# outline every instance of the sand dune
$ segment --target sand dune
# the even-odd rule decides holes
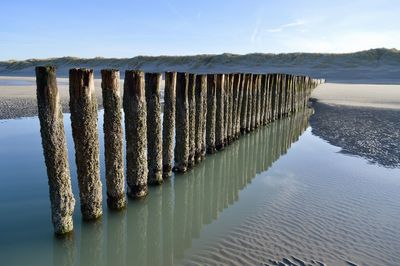
[[[393,49],[374,49],[355,53],[341,54],[294,53],[284,54],[264,54],[258,53],[242,55],[229,54],[184,56],[139,56],[132,58],[103,58],[99,57],[88,59],[69,57],[46,59],[32,59],[21,61],[10,61],[0,62],[0,75],[25,76],[34,76],[34,67],[40,65],[54,65],[58,67],[58,76],[67,77],[69,68],[76,67],[87,67],[95,69],[95,73],[98,78],[100,69],[104,68],[133,69],[141,69],[145,71],[155,71],[159,72],[170,71],[190,71],[199,73],[222,72],[247,72],[262,73],[277,72],[311,76],[317,78],[326,78],[328,82],[358,83],[400,84],[400,51]]]

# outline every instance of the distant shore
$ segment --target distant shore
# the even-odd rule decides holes
[[[400,109],[400,85],[387,85],[365,84],[347,84],[325,83],[317,87],[312,94],[312,98],[320,102],[329,104],[350,106],[363,107],[383,108]]]
[[[314,90],[312,97],[315,100],[329,104],[383,108],[400,109],[400,85],[382,85],[360,84],[345,84],[327,83],[321,85]],[[37,116],[36,88],[36,82],[34,77],[20,77],[0,76],[0,119],[10,119]],[[68,102],[69,102],[68,78],[57,78],[60,97],[64,112],[69,112]],[[95,88],[98,101],[98,108],[102,109],[101,83],[101,79],[95,79]],[[121,80],[121,91],[123,87],[123,80]],[[164,88],[162,83],[161,88]]]

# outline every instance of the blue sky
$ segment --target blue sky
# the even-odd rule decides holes
[[[69,0],[34,1],[20,0],[0,0],[0,60],[55,57],[66,56],[89,57],[131,57],[139,55],[178,55],[235,53],[242,54],[256,52],[270,53],[293,52],[349,52],[381,47],[400,49],[400,2],[396,0],[341,0],[337,1],[313,0],[255,0],[151,1],[141,0],[121,1],[85,0],[81,1]]]

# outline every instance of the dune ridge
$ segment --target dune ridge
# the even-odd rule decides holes
[[[225,53],[218,55],[162,56],[138,56],[131,58],[105,58],[101,57],[89,58],[65,57],[45,59],[31,59],[19,61],[11,60],[0,62],[0,75],[25,76],[34,76],[34,67],[40,65],[55,65],[58,69],[58,76],[67,77],[69,68],[78,67],[94,68],[98,75],[101,68],[138,69],[157,72],[172,71],[188,71],[205,73],[218,72],[234,72],[238,71],[259,73],[272,72],[282,72],[300,75],[307,75],[317,78],[325,78],[330,82],[375,83],[400,84],[400,51],[396,49],[379,48],[360,52],[340,54],[306,53],[269,54],[256,53],[241,55]]]

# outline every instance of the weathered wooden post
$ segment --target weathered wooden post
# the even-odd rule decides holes
[[[271,120],[271,93],[272,95],[271,86],[271,76],[272,75],[268,74],[266,76],[266,112],[266,124],[268,124]]]
[[[281,118],[286,116],[286,107],[287,95],[287,91],[288,83],[287,85],[288,79],[288,75],[284,74],[283,73],[282,90],[282,96],[281,113]]]
[[[187,73],[177,72],[176,95],[176,113],[175,148],[174,155],[175,165],[173,171],[182,173],[186,172],[188,168],[189,150],[189,113],[188,90],[188,86],[189,76]]]
[[[216,152],[215,143],[215,137],[216,115],[216,90],[217,76],[214,74],[208,74],[207,77],[207,108],[206,131],[206,146],[207,152],[208,154],[212,154]]]
[[[93,69],[78,69],[76,68],[69,71],[69,85],[70,101],[69,105],[71,114],[72,133],[75,147],[75,156],[77,168],[77,173],[80,197],[81,210],[84,220],[91,220],[99,218],[102,214],[102,186],[100,177],[99,147],[97,121],[97,98],[95,94]]]
[[[242,82],[242,87],[243,93],[241,111],[241,119],[240,117],[241,123],[241,130],[242,134],[247,132],[247,121],[249,105],[249,83],[250,75],[252,74],[243,74],[244,79]]]
[[[252,83],[254,76],[253,74],[250,74],[248,78],[248,95],[247,111],[246,126],[246,130],[247,132],[251,132],[252,117],[253,107],[253,85]]]
[[[294,80],[293,93],[293,112],[297,112],[297,105],[298,99],[297,101],[298,96],[298,92],[297,92],[299,81],[299,76],[295,76]]]
[[[217,74],[217,79],[216,94],[217,98],[216,117],[216,124],[215,128],[216,132],[216,149],[221,151],[224,147],[225,131],[224,127],[225,123],[224,116],[224,93],[225,75],[223,74]]]
[[[236,140],[238,136],[237,131],[238,125],[237,127],[238,119],[238,114],[239,94],[240,74],[236,73],[232,75],[232,104],[233,102],[232,109],[232,131],[231,136],[232,140]]]
[[[196,109],[195,96],[196,74],[189,73],[188,93],[189,113],[189,154],[188,165],[189,167],[193,167],[195,163],[196,141]]]
[[[256,113],[255,124],[255,128],[257,128],[260,126],[261,122],[261,98],[262,100],[261,91],[261,75],[259,74],[257,74],[256,87],[256,93],[257,97],[256,98]]]
[[[166,178],[170,177],[172,174],[172,164],[174,148],[173,144],[174,140],[175,117],[176,91],[176,72],[166,72],[165,75],[164,103],[163,126],[163,146],[162,148],[163,156],[162,160],[163,164],[163,177]]]
[[[269,110],[270,112],[270,117],[269,122],[270,122],[274,121],[275,109],[274,111],[275,106],[275,102],[274,102],[276,97],[275,84],[275,74],[269,74],[269,82],[270,100],[269,102],[270,106]]]
[[[226,83],[225,81],[226,87],[225,85],[226,91],[226,106],[225,111],[226,109],[225,133],[226,137],[225,138],[225,145],[229,145],[232,141],[231,137],[232,127],[232,84],[233,75],[231,74],[226,74]]]
[[[236,139],[239,138],[241,131],[241,119],[242,105],[244,90],[243,85],[244,87],[244,74],[237,74],[238,79],[237,77],[236,83],[238,95],[237,109],[236,120]]]
[[[229,74],[225,74],[224,85],[224,146],[230,145],[229,144],[229,100],[229,89],[230,78]]]
[[[267,110],[266,105],[267,107],[267,87],[266,83],[267,81],[266,74],[262,74],[261,76],[260,83],[261,81],[260,87],[261,99],[260,120],[260,125],[266,125],[267,123],[267,113],[266,115]]]
[[[252,110],[251,119],[250,130],[253,131],[256,127],[257,108],[257,97],[258,99],[257,91],[257,87],[258,75],[254,74],[253,73],[252,84]]]
[[[124,170],[122,120],[120,88],[120,74],[118,70],[112,69],[101,69],[102,83],[101,83],[104,113],[104,118],[103,125],[104,135],[105,157],[106,178],[107,194],[107,204],[110,209],[121,209],[126,206],[125,185]]]
[[[203,95],[202,93],[203,99],[203,114],[202,131],[202,135],[201,140],[202,138],[201,155],[201,160],[205,159],[207,147],[206,138],[206,133],[207,125],[206,125],[208,109],[207,102],[207,75],[204,75],[204,81]]]
[[[195,96],[195,100],[196,108],[195,112],[196,116],[195,121],[195,143],[196,147],[195,152],[195,161],[198,162],[203,159],[203,153],[205,137],[204,135],[205,131],[204,132],[205,116],[206,110],[204,110],[205,105],[204,103],[206,91],[207,81],[207,75],[197,75],[196,77]]]
[[[47,172],[49,188],[52,220],[55,234],[62,235],[73,231],[73,221],[72,217],[74,209],[75,203],[74,197],[72,191],[70,174],[68,162],[68,155],[65,135],[64,130],[62,110],[56,80],[56,71],[55,67],[48,66],[46,67],[36,67],[37,100],[43,151]]]
[[[147,181],[148,177],[147,148],[147,108],[145,96],[145,81],[144,73],[141,71],[126,70],[125,74],[123,102],[123,107],[125,115],[126,154],[127,170],[127,174],[128,196],[132,198],[139,198],[147,195],[148,191]]]
[[[283,99],[282,101],[283,93],[283,86],[284,78],[283,74],[278,74],[277,91],[277,107],[278,105],[277,111],[277,115],[276,119],[280,119],[282,115],[282,107]]]
[[[279,86],[280,79],[280,75],[278,74],[273,74],[272,79],[272,121],[276,120],[278,117],[278,112],[279,108],[278,107],[279,98],[280,84]]]
[[[147,108],[147,138],[148,146],[147,150],[148,172],[148,184],[153,185],[157,185],[162,183],[162,129],[161,114],[160,91],[161,73],[145,73],[145,92]]]

